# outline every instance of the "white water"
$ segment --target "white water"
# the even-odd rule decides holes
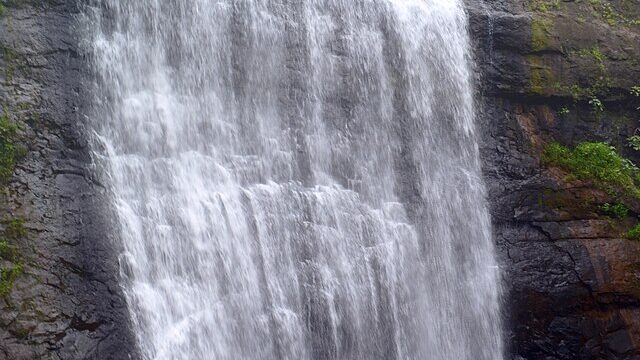
[[[106,165],[104,182],[109,185],[125,251],[121,257],[123,284],[143,359],[502,359],[499,307],[499,279],[482,181],[475,129],[466,16],[458,0],[92,0],[84,6],[88,44],[96,80],[92,122],[97,157]]]

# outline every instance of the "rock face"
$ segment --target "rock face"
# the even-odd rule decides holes
[[[6,230],[12,220],[24,228],[23,234],[11,241],[17,255],[10,261],[1,258],[0,266],[5,269],[20,263],[22,270],[15,278],[7,295],[0,298],[0,359],[128,359],[134,348],[124,301],[116,277],[118,273],[115,245],[106,234],[110,234],[109,215],[104,207],[103,187],[95,181],[91,171],[91,158],[83,135],[82,98],[84,94],[79,80],[83,77],[83,59],[77,49],[77,41],[74,37],[73,21],[78,12],[74,1],[51,1],[41,2],[13,1],[6,5],[0,18],[0,103],[11,122],[18,124],[19,142],[27,148],[26,154],[17,164],[13,177],[3,188],[0,198],[0,217]]]
[[[640,154],[625,145],[639,126],[639,99],[629,94],[633,86],[640,85],[640,4],[636,1],[468,0],[472,34],[476,43],[480,117],[484,137],[483,152],[497,242],[505,277],[505,321],[511,356],[515,359],[640,359],[640,243],[625,239],[622,235],[639,220],[640,204],[627,198],[631,215],[615,220],[600,211],[598,205],[616,200],[588,181],[571,180],[563,170],[541,164],[541,152],[553,140],[570,146],[585,141],[604,141],[616,146],[626,157],[640,163]],[[135,346],[117,276],[117,242],[110,238],[113,217],[106,205],[104,187],[96,181],[83,129],[84,61],[74,34],[75,0],[11,1],[0,17],[0,102],[11,121],[20,124],[19,139],[29,149],[0,195],[0,216],[5,234],[11,219],[24,223],[25,233],[12,240],[18,256],[12,260],[0,259],[3,269],[20,262],[23,269],[0,302],[0,359],[124,359],[135,356]]]
[[[627,146],[627,139],[638,129],[640,117],[640,98],[631,95],[631,88],[640,84],[640,3],[629,1],[517,1],[468,1],[472,33],[476,43],[481,127],[484,133],[483,149],[486,181],[488,185],[498,249],[504,269],[506,327],[511,355],[517,359],[640,359],[640,242],[625,239],[623,234],[637,222],[638,209],[634,199],[624,200],[631,209],[631,215],[618,220],[604,215],[598,207],[615,199],[589,182],[572,180],[563,170],[543,165],[541,155],[547,143],[556,142],[570,146],[583,142],[608,142],[637,163],[640,154]]]

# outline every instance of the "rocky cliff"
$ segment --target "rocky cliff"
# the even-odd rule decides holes
[[[0,266],[0,359],[125,359],[133,349],[124,302],[116,277],[118,273],[114,242],[108,237],[109,215],[103,204],[103,187],[95,181],[91,168],[91,160],[83,130],[82,104],[85,93],[81,83],[84,73],[84,62],[75,37],[74,22],[78,12],[74,1],[51,0],[45,1],[10,0],[0,2]]]
[[[600,173],[580,172],[579,164],[550,156],[550,148],[556,143],[564,157],[581,160],[573,149],[582,145],[606,143],[616,147],[612,160],[628,159],[640,164],[640,155],[630,139],[637,134],[640,100],[635,91],[640,82],[640,4],[634,0],[595,0],[569,1],[547,0],[468,0],[476,51],[479,112],[484,139],[482,147],[498,248],[505,277],[505,323],[513,359],[640,359],[640,244],[633,235],[640,209],[635,183],[609,182]],[[104,201],[104,187],[95,180],[83,128],[85,60],[78,46],[74,25],[78,10],[74,1],[58,0],[36,1],[0,1],[0,168],[0,359],[127,359],[134,349],[123,299],[117,280],[117,242],[110,238],[111,214]]]
[[[480,114],[484,138],[482,146],[497,243],[505,276],[505,318],[510,351],[515,359],[640,359],[640,243],[633,229],[638,223],[637,169],[626,160],[638,163],[640,155],[632,146],[640,124],[640,95],[636,86],[640,85],[640,3],[636,1],[488,0],[484,2],[470,1],[471,29],[476,45]]]

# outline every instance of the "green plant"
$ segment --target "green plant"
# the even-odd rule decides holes
[[[630,147],[637,151],[640,151],[640,135],[634,135],[628,138],[627,137],[628,144]]]
[[[566,107],[562,107],[558,112],[559,115],[564,116],[568,115],[570,112],[570,110],[565,106]]]
[[[589,100],[589,104],[592,108],[592,111],[597,114],[604,112],[604,106],[603,104],[598,98],[594,97],[593,98]]]
[[[11,267],[5,268],[0,269],[0,296],[4,297],[8,296],[13,288],[13,285],[18,276],[22,274],[23,270],[23,264],[19,263]]]
[[[21,219],[12,218],[3,220],[4,229],[0,238],[0,260],[12,263],[11,265],[0,267],[0,297],[7,297],[13,288],[13,284],[19,275],[22,274],[23,270],[22,260],[18,253],[17,248],[13,245],[11,243],[26,236],[27,232],[24,226],[24,221]]]
[[[631,240],[640,241],[640,224],[639,224],[637,225],[636,225],[626,233],[626,238]]]
[[[609,204],[611,203],[605,203],[598,208],[606,215],[613,218],[620,219],[627,217],[629,213],[629,209],[625,205],[621,203]]]
[[[590,53],[591,55],[596,61],[599,65],[604,66],[604,63],[606,59],[605,55],[602,52],[599,47],[595,46],[590,49]]]
[[[629,160],[619,155],[615,148],[605,143],[597,142],[585,142],[577,145],[573,150],[557,143],[552,143],[547,145],[542,155],[542,159],[545,164],[559,167],[565,169],[573,176],[579,179],[592,181],[597,185],[611,191],[623,190],[636,198],[640,198],[640,169]]]
[[[24,219],[11,218],[13,219],[8,219],[1,222],[5,228],[4,233],[5,237],[12,239],[18,239],[27,236],[27,231],[24,225]]]
[[[630,91],[631,95],[636,97],[640,97],[640,86],[633,86]]]
[[[621,25],[634,26],[640,25],[640,19],[636,18],[630,18],[626,16],[624,11],[621,12],[614,7],[611,2],[604,0],[591,0],[589,1],[594,11],[594,15],[600,18],[610,25],[613,26],[621,24]]]

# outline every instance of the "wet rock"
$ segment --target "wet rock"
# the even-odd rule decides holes
[[[74,26],[78,12],[76,1],[10,2],[0,20],[0,103],[4,105],[11,120],[20,124],[20,140],[28,150],[27,155],[17,164],[14,176],[0,195],[0,218],[23,218],[27,235],[15,244],[25,269],[17,278],[9,295],[0,301],[0,359],[128,359],[135,349],[123,296],[118,285],[117,241],[104,235],[114,233],[109,222],[101,193],[103,189],[90,180],[91,159],[82,130],[84,119],[81,113],[86,92],[83,85],[85,59],[80,56]]]
[[[637,162],[640,157],[626,145],[626,138],[634,133],[640,116],[629,93],[630,87],[640,83],[640,28],[616,22],[603,16],[590,2],[510,1],[491,1],[469,0],[467,5],[470,16],[478,70],[480,124],[483,134],[482,151],[497,244],[504,273],[506,307],[505,312],[507,335],[512,356],[526,359],[640,359],[640,243],[621,238],[637,219],[612,219],[600,214],[596,206],[612,200],[611,196],[588,182],[568,181],[566,175],[542,165],[539,157],[546,144],[556,141],[570,146],[583,141],[606,141],[616,146],[626,156]],[[630,19],[640,17],[640,4],[620,1],[610,1],[614,9]],[[588,103],[589,97],[597,97],[605,103],[603,114],[596,116]],[[569,113],[560,114],[564,107]]]

